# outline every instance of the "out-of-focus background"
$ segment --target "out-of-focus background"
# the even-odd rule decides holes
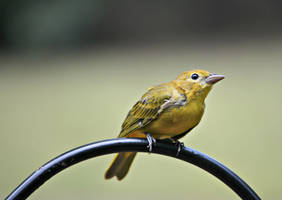
[[[2,0],[0,4],[0,182],[0,199],[4,198],[29,175],[47,161],[62,153],[75,147],[95,141],[117,137],[120,127],[128,111],[149,86],[169,81],[183,71],[198,68],[226,75],[226,79],[215,86],[206,100],[206,111],[200,125],[183,139],[184,143],[209,155],[228,166],[241,177],[264,199],[281,199],[282,141],[281,121],[282,83],[281,77],[282,71],[282,3],[274,0],[264,1],[226,1],[222,0],[208,1],[122,1],[82,0],[36,1]],[[113,155],[104,156],[81,163],[62,172],[43,185],[28,199],[172,199],[239,199],[230,189],[214,177],[191,165],[168,157],[140,153],[125,180],[121,182],[115,180],[105,181],[103,175]]]

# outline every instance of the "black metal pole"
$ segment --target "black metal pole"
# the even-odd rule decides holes
[[[146,139],[132,138],[118,138],[93,143],[79,147],[65,153],[50,161],[41,167],[32,174],[13,191],[5,200],[21,200],[25,199],[29,196],[46,181],[61,171],[77,163],[87,159],[117,152],[148,152],[148,142]],[[154,146],[152,153],[160,154],[177,158],[195,165],[205,170],[215,176],[227,185],[243,199],[250,200],[259,200],[260,198],[244,181],[229,169],[214,159],[198,151],[188,147],[183,147],[178,155],[177,154],[178,146],[165,141],[157,140],[156,146]]]

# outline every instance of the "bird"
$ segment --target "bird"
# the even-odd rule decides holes
[[[140,99],[131,109],[128,113],[122,125],[118,138],[147,138],[149,143],[149,151],[152,151],[152,147],[156,140],[157,139],[165,139],[178,142],[178,140],[184,136],[199,124],[204,112],[205,106],[205,100],[213,85],[219,81],[225,78],[225,76],[208,72],[208,71],[196,69],[197,70],[186,71],[182,73],[175,79],[169,82],[148,88],[147,92]],[[117,153],[105,174],[105,179],[109,179],[115,176],[118,180],[122,180],[127,174],[136,155],[136,152],[122,152]]]

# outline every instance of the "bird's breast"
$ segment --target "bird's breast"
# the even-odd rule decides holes
[[[169,108],[162,112],[158,118],[151,123],[146,127],[144,127],[145,131],[150,133],[151,134],[156,138],[160,138],[161,139],[175,136],[184,132],[185,132],[190,129],[197,125],[201,119],[202,116],[204,111],[204,105],[196,101],[191,101],[183,106],[171,108]]]

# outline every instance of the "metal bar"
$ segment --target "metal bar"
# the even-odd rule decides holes
[[[146,139],[134,138],[116,138],[118,139],[113,139],[96,142],[76,148],[61,155],[48,162],[33,173],[12,192],[5,200],[21,200],[25,199],[29,196],[49,179],[61,171],[75,164],[88,159],[108,154],[119,152],[148,152],[148,142]],[[222,164],[210,157],[198,151],[188,147],[183,146],[179,154],[177,154],[178,146],[177,146],[166,141],[158,140],[156,144],[153,148],[152,153],[155,153],[173,157],[188,162],[201,168],[218,178],[228,186],[243,199],[250,200],[260,200],[260,197],[239,177],[233,172]]]

